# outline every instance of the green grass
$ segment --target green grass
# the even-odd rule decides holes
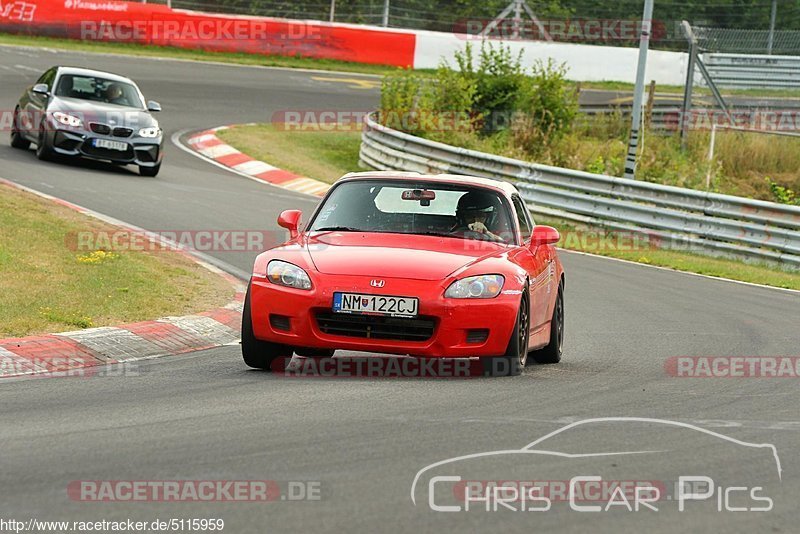
[[[165,58],[228,63],[246,65],[312,69],[382,75],[397,70],[397,67],[378,65],[371,65],[335,60],[318,59],[295,56],[261,55],[255,54],[216,52],[169,47],[153,46],[137,44],[87,41],[0,33],[0,44],[56,48],[62,50]]]
[[[0,338],[81,329],[197,312],[226,304],[233,296],[232,288],[226,281],[184,257],[172,252],[151,252],[76,250],[77,232],[110,232],[116,229],[64,207],[5,185],[0,185]]]
[[[251,156],[281,168],[331,183],[348,171],[358,170],[358,151],[360,143],[360,134],[356,132],[280,132],[273,124],[239,126],[217,133],[228,143]],[[553,225],[564,235],[559,247],[684,271],[783,288],[800,290],[800,273],[784,271],[775,266],[747,263],[737,260],[711,257],[687,252],[653,249],[649,247],[636,247],[628,245],[630,239],[619,239],[600,230],[596,232],[589,228],[577,226],[566,221],[537,219],[537,223]],[[591,239],[582,239],[588,232]]]
[[[224,141],[256,159],[268,162],[276,167],[325,182],[332,183],[346,173],[359,170],[359,151],[361,135],[357,125],[350,131],[284,131],[273,124],[261,124],[257,125],[243,125],[220,131],[216,134]]]

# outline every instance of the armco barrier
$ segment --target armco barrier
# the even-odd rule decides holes
[[[784,56],[708,53],[703,55],[703,60],[713,80],[719,87],[734,88],[761,88],[784,89],[800,89],[800,56]]]
[[[223,52],[239,52],[272,55],[298,56],[405,67],[414,66],[415,35],[410,32],[372,29],[349,25],[337,25],[313,21],[300,21],[215,14],[171,9],[164,5],[108,0],[13,0],[9,3],[0,2],[0,31],[77,39],[112,41],[168,46]]]
[[[645,232],[668,243],[679,242],[696,249],[783,263],[789,266],[800,267],[800,207],[779,204],[547,166],[474,151],[427,140],[388,128],[377,123],[374,114],[367,118],[362,138],[360,157],[362,162],[375,169],[413,171],[425,173],[452,173],[513,181],[536,213],[618,230]]]

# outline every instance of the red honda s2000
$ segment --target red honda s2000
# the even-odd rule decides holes
[[[242,349],[245,362],[251,367],[269,369],[274,360],[297,354],[309,357],[330,357],[336,349],[435,358],[481,358],[486,374],[519,374],[527,362],[554,363],[561,359],[564,325],[564,273],[553,244],[560,240],[557,230],[547,226],[534,226],[529,212],[515,187],[509,183],[462,176],[388,172],[350,173],[334,185],[301,231],[299,210],[282,212],[277,223],[290,231],[290,241],[257,256],[243,311]]]

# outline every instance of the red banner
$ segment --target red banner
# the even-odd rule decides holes
[[[163,5],[107,0],[0,0],[0,31],[7,32],[95,41],[109,41],[168,46],[222,52],[237,52],[267,55],[297,56],[406,67],[413,67],[416,36],[412,33],[363,28],[319,22],[225,15],[171,9]]]

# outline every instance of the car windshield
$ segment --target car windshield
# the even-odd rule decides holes
[[[319,210],[309,229],[311,231],[352,231],[446,236],[455,238],[484,240],[505,243],[515,243],[515,237],[509,205],[502,195],[492,189],[434,182],[386,181],[359,181],[343,183],[335,188]]]
[[[135,86],[129,83],[92,76],[82,75],[65,74],[59,77],[55,92],[55,96],[86,100],[127,107],[144,108],[142,101]]]

